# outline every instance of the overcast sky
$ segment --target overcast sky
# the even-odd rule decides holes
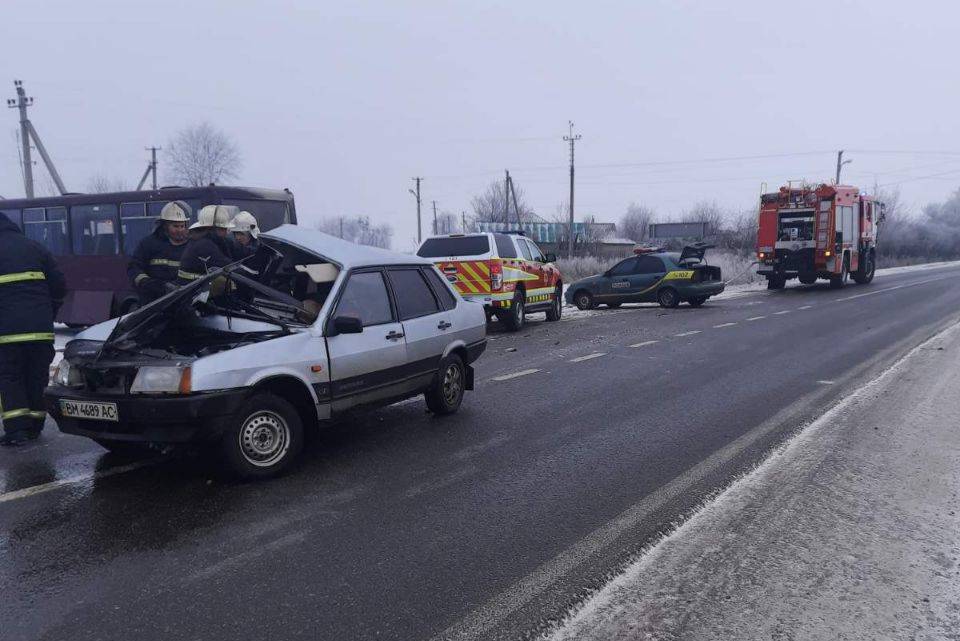
[[[435,199],[441,212],[469,210],[471,197],[509,169],[535,211],[551,219],[568,192],[567,120],[573,120],[582,140],[577,143],[576,213],[616,222],[631,201],[650,205],[665,219],[678,219],[694,202],[708,200],[730,208],[752,208],[764,181],[771,189],[789,179],[827,180],[833,177],[836,148],[849,149],[844,183],[899,185],[905,200],[917,208],[960,187],[960,84],[957,80],[959,3],[885,0],[778,2],[774,1],[472,2],[322,2],[5,0],[0,6],[0,98],[13,97],[13,78],[22,79],[36,103],[29,113],[69,189],[81,192],[96,173],[135,185],[148,161],[145,146],[165,143],[178,128],[206,119],[236,140],[245,162],[238,184],[291,188],[302,224],[330,215],[363,214],[395,226],[395,248],[406,249],[415,233],[411,177],[422,176],[424,205]],[[24,194],[15,141],[17,110],[7,110],[0,133],[0,194],[10,198]]]

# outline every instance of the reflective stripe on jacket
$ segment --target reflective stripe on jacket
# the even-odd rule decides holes
[[[146,278],[151,278],[166,282],[176,282],[182,256],[188,244],[174,245],[164,233],[162,222],[152,233],[141,240],[129,262],[128,269],[128,276],[134,285],[138,287]]]

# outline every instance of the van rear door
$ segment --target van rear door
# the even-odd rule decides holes
[[[490,245],[490,237],[486,234],[471,234],[434,237],[426,239],[417,251],[417,256],[432,259],[446,279],[453,284],[460,294],[466,296],[489,293],[491,289],[490,280],[490,259],[494,257],[493,249]]]

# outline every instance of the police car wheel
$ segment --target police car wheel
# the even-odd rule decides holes
[[[657,295],[658,304],[665,308],[676,308],[679,304],[680,301],[679,296],[673,288],[668,287],[660,290]]]
[[[562,316],[562,305],[563,307],[562,298],[563,298],[562,287],[558,286],[555,291],[554,294],[550,309],[546,313],[546,320],[551,322],[560,320]]]
[[[504,324],[509,331],[516,332],[523,328],[525,321],[525,304],[523,292],[517,290],[511,303],[510,309],[503,317]]]
[[[574,298],[575,305],[581,310],[589,310],[594,308],[595,304],[590,293],[585,291],[579,291]]]
[[[426,402],[429,410],[435,414],[441,415],[452,414],[458,410],[462,402],[464,394],[466,381],[466,371],[462,360],[457,354],[451,354],[442,360],[436,376],[430,388],[425,394]]]
[[[239,477],[248,479],[273,477],[287,471],[303,448],[303,429],[301,419],[295,407],[284,399],[274,394],[264,392],[255,394],[238,411],[230,428],[223,436],[220,443],[220,451],[223,461],[231,472]]]
[[[689,305],[692,307],[700,307],[706,302],[708,297],[704,296],[699,297],[694,297],[688,300]]]

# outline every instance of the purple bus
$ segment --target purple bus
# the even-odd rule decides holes
[[[93,324],[127,312],[139,304],[126,272],[128,261],[141,239],[153,231],[163,205],[174,200],[185,200],[193,209],[193,223],[200,208],[214,203],[249,211],[257,218],[260,228],[265,231],[286,223],[296,223],[294,198],[291,191],[211,185],[197,188],[165,187],[157,190],[86,194],[76,194],[28,199],[0,199],[0,210],[24,231],[27,236],[43,244],[54,254],[67,279],[68,293],[56,320],[74,326]]]

